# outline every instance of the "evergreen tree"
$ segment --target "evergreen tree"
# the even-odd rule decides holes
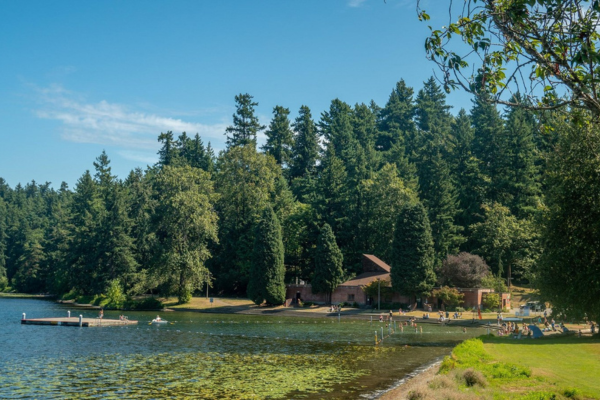
[[[98,244],[95,236],[100,222],[102,206],[97,187],[88,170],[79,179],[76,185],[72,204],[70,225],[74,231],[70,234],[69,253],[69,263],[71,267],[69,273],[70,286],[87,295],[96,293],[97,283],[100,271],[97,267]]]
[[[600,292],[600,255],[599,251],[600,225],[600,205],[598,201],[600,190],[600,161],[598,157],[600,153],[600,137],[597,130],[597,124],[580,115],[572,114],[573,119],[560,125],[555,126],[561,138],[555,152],[550,159],[546,198],[549,211],[544,219],[543,237],[545,246],[538,268],[539,278],[537,282],[542,297],[553,303],[553,314],[578,319],[586,316],[591,321],[600,321],[600,302],[597,297]]]
[[[416,134],[416,129],[414,121],[416,110],[413,98],[414,92],[412,88],[407,86],[404,80],[400,80],[390,95],[386,106],[381,110],[379,121],[379,136],[377,139],[377,148],[381,151],[390,151],[394,145],[404,148],[405,144],[413,141]]]
[[[391,270],[391,278],[393,290],[411,296],[411,300],[417,296],[428,295],[433,288],[436,281],[434,270],[434,251],[430,225],[425,208],[419,203],[407,203],[400,210],[396,224],[392,251]]]
[[[265,300],[267,304],[274,305],[279,305],[285,303],[285,282],[284,249],[281,234],[281,227],[278,219],[271,207],[267,207],[263,212],[262,217],[255,230],[255,236],[249,282],[247,291],[248,297],[258,305],[262,304]]]
[[[344,273],[342,268],[343,260],[343,256],[336,243],[335,237],[329,225],[326,222],[321,229],[318,239],[315,254],[315,270],[312,282],[312,291],[316,293],[326,293],[328,301],[331,304],[331,297],[332,293],[343,280]]]
[[[290,122],[288,118],[290,111],[289,109],[277,105],[273,110],[274,117],[265,133],[267,137],[266,143],[261,147],[265,152],[273,156],[279,165],[288,165],[290,162],[291,154],[291,150],[293,143],[293,133],[290,127]]]
[[[316,126],[312,118],[310,108],[304,105],[300,109],[298,117],[294,121],[293,126],[295,134],[293,142],[292,153],[292,157],[290,175],[292,179],[304,176],[307,172],[310,173],[314,172],[319,153],[319,141]]]
[[[240,146],[251,145],[255,148],[256,146],[256,137],[259,132],[265,129],[265,126],[259,124],[258,118],[254,114],[254,107],[258,106],[258,102],[252,102],[253,96],[246,94],[240,94],[235,96],[236,106],[236,112],[233,116],[233,125],[226,128],[227,142],[228,148]]]
[[[281,171],[273,158],[259,153],[251,145],[242,147],[232,147],[221,154],[217,162],[217,173],[215,177],[215,187],[221,197],[215,206],[219,216],[219,247],[214,249],[216,257],[210,263],[211,272],[217,279],[218,289],[236,293],[244,293],[248,284],[254,238],[254,226],[258,223],[262,211],[276,196],[276,179],[281,175]]]
[[[161,133],[158,138],[158,142],[162,143],[162,147],[158,152],[159,158],[158,165],[163,166],[170,165],[177,159],[178,155],[177,145],[174,139],[173,133],[170,130],[166,133]]]
[[[469,237],[469,226],[481,220],[481,205],[484,203],[487,187],[486,177],[480,171],[481,165],[481,161],[475,157],[472,152],[472,148],[474,136],[474,131],[471,125],[471,121],[464,109],[461,109],[453,123],[452,128],[456,141],[456,150],[451,154],[450,165],[454,168],[453,172],[456,182],[456,186],[458,194],[459,212],[456,219],[457,224],[463,228],[467,237]]]
[[[471,111],[471,118],[474,129],[474,136],[472,148],[473,154],[477,159],[481,161],[481,173],[485,176],[488,183],[486,190],[486,198],[487,202],[502,201],[500,197],[500,189],[497,185],[500,171],[500,154],[501,138],[503,131],[503,122],[499,113],[495,106],[489,102],[486,94],[480,94],[473,101],[474,105]]]
[[[97,250],[96,261],[98,268],[98,275],[95,289],[96,293],[103,293],[110,280],[119,279],[128,287],[137,266],[134,254],[134,242],[131,236],[131,221],[128,215],[128,195],[124,186],[111,173],[110,161],[104,150],[94,163],[96,171],[95,178],[100,197],[99,219],[94,236]]]
[[[329,110],[322,113],[318,126],[321,134],[325,140],[326,150],[330,149],[332,154],[341,159],[345,165],[353,164],[355,157],[355,150],[358,143],[353,131],[353,120],[354,118],[352,108],[346,103],[338,99],[334,99],[331,103]]]
[[[428,145],[433,145],[433,147],[440,147],[444,155],[452,151],[453,138],[451,136],[451,129],[452,117],[449,110],[452,107],[446,104],[446,96],[436,81],[432,76],[424,85],[417,95],[415,112],[416,116],[416,121],[419,132],[414,140],[407,144],[409,153],[410,154],[416,153],[419,157],[421,149]]]
[[[540,199],[541,193],[539,181],[540,179],[537,162],[537,152],[534,142],[534,131],[536,123],[531,113],[523,109],[510,109],[506,117],[505,127],[502,137],[502,145],[500,151],[499,173],[498,180],[495,184],[502,193],[501,197],[504,203],[509,206],[512,212],[519,218],[526,218],[540,209]]]

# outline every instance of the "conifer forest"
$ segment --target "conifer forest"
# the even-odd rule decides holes
[[[567,233],[561,220],[569,219],[575,228],[587,226],[599,214],[597,170],[599,164],[589,146],[600,151],[600,141],[584,127],[574,129],[562,112],[505,108],[487,100],[484,94],[474,96],[470,109],[457,110],[447,103],[443,87],[432,77],[419,88],[410,87],[401,79],[391,91],[387,104],[364,103],[351,105],[335,98],[321,115],[313,115],[309,106],[302,106],[294,119],[286,105],[274,107],[268,126],[262,126],[254,112],[259,100],[246,93],[235,97],[236,112],[226,132],[227,148],[217,153],[196,134],[167,131],[159,134],[159,162],[120,178],[112,174],[109,155],[102,152],[81,175],[74,187],[34,182],[12,186],[0,178],[0,290],[9,285],[18,292],[63,294],[72,291],[88,295],[104,293],[116,284],[129,296],[149,293],[178,296],[183,303],[210,286],[211,293],[246,296],[255,301],[282,304],[285,294],[284,284],[300,279],[322,285],[329,277],[339,284],[361,272],[361,254],[373,254],[394,266],[399,253],[411,252],[393,245],[396,236],[426,223],[432,245],[427,280],[432,281],[448,256],[466,252],[482,256],[494,275],[506,282],[543,282],[544,272],[553,267],[557,259],[567,260],[572,256],[557,245]],[[593,246],[592,239],[581,236],[580,246]],[[263,146],[256,144],[259,133],[267,137]]]

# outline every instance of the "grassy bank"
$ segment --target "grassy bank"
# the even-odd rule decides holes
[[[598,379],[598,364],[600,360],[600,339],[588,337],[579,338],[572,336],[556,336],[534,340],[528,339],[521,340],[493,337],[484,337],[467,340],[454,349],[452,355],[444,360],[437,375],[398,397],[405,397],[411,399],[516,399],[577,399],[600,398],[600,379]]]
[[[32,294],[22,293],[14,293],[0,292],[0,297],[5,298],[25,298],[46,299],[51,299],[56,297],[57,296],[51,295]]]

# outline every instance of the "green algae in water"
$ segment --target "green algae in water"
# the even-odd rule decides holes
[[[108,398],[182,398],[261,399],[265,398],[276,399],[286,398],[292,393],[315,393],[331,391],[334,385],[347,383],[370,372],[359,367],[364,362],[373,357],[374,353],[395,352],[396,348],[380,349],[363,346],[343,346],[334,354],[284,354],[184,353],[169,353],[146,356],[117,354],[108,356],[96,356],[85,359],[67,360],[60,359],[40,360],[36,379],[40,379],[40,373],[45,375],[44,392],[49,397],[55,396],[70,398],[99,397]],[[4,375],[0,383],[0,392],[9,389],[15,397],[40,396],[32,382],[27,382],[26,366],[16,366]]]

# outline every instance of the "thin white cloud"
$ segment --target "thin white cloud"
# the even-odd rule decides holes
[[[53,86],[38,90],[41,100],[41,107],[36,111],[36,115],[41,118],[61,121],[60,131],[63,139],[75,142],[99,144],[118,147],[124,149],[157,150],[159,146],[157,138],[161,132],[173,131],[176,136],[183,132],[193,135],[197,133],[207,142],[214,138],[217,143],[223,141],[226,123],[211,124],[205,124],[138,111],[129,106],[108,102],[104,100],[97,103],[90,103],[74,93],[70,92],[59,86]],[[146,156],[137,153],[124,151],[122,155],[126,158],[146,162],[150,159]]]
[[[140,162],[145,163],[150,165],[158,162],[158,154],[150,152],[145,152],[129,150],[122,150],[117,152],[120,156],[126,159]]]
[[[367,0],[348,0],[348,3],[347,3],[349,7],[353,7],[354,8],[359,7]]]

